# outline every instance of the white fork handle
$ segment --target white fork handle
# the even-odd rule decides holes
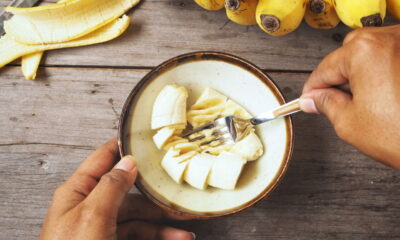
[[[273,120],[277,118],[283,117],[299,112],[300,110],[301,112],[299,99],[295,99],[295,100],[280,106],[276,108],[271,111],[264,113],[250,120],[253,125],[256,125],[264,123]]]

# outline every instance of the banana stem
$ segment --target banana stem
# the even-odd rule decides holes
[[[363,27],[374,26],[381,26],[383,24],[383,20],[380,14],[378,13],[376,14],[375,14],[361,18],[361,22],[363,26]]]
[[[272,33],[276,31],[280,28],[280,20],[276,17],[272,15],[264,14],[263,13],[260,17],[261,21],[261,25],[263,26],[265,30]]]
[[[310,3],[310,8],[311,12],[318,14],[320,14],[324,12],[326,8],[326,2],[323,0],[310,0],[309,5]]]
[[[235,11],[239,9],[240,7],[240,0],[225,0],[225,7],[230,10],[233,11]]]

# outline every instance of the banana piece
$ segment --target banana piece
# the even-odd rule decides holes
[[[169,175],[173,180],[179,184],[183,183],[183,176],[189,161],[191,158],[198,154],[197,152],[189,152],[185,154],[181,155],[179,151],[175,150],[169,150],[166,154],[162,160],[161,164],[163,168]]]
[[[207,180],[212,167],[217,157],[216,157],[212,155],[203,153],[204,154],[199,154],[193,157],[188,164],[187,168],[184,174],[184,180],[189,184],[194,187],[198,189],[203,190],[207,187]]]
[[[258,159],[263,153],[263,146],[260,139],[259,138],[255,133],[253,130],[251,133],[241,140],[234,145],[230,151],[231,152],[240,156],[247,161],[253,161]]]
[[[43,51],[41,51],[39,52],[30,54],[23,56],[21,62],[21,66],[22,72],[26,80],[34,80],[36,77],[36,73],[43,55]]]
[[[269,34],[273,36],[282,36],[287,34],[297,29],[301,22],[305,14],[306,0],[293,0],[289,1],[277,0],[259,0],[256,11],[256,19],[258,24],[262,30]]]
[[[336,0],[336,4],[335,8],[338,16],[343,23],[352,28],[359,28],[371,26],[380,26],[383,24],[386,13],[386,1],[384,0]]]
[[[245,25],[254,25],[258,22],[256,22],[255,14],[258,1],[259,0],[225,0],[225,6],[227,17],[232,21],[238,24]]]
[[[186,139],[182,138],[178,136],[172,136],[167,142],[164,146],[163,149],[167,151],[171,148],[176,146],[177,145],[181,143],[186,143],[189,141]]]
[[[226,103],[221,113],[220,112],[221,117],[226,116],[234,115],[244,119],[248,119],[252,118],[252,115],[240,105],[233,101],[234,100],[229,99]]]
[[[339,24],[340,20],[336,13],[334,5],[334,0],[307,0],[307,6],[305,16],[305,20],[307,24],[313,28],[320,29],[330,29],[335,27]]]
[[[175,85],[166,85],[161,91],[157,97],[153,106],[151,128],[154,129],[158,129],[162,127],[168,126],[179,125],[186,125],[186,103],[188,95],[187,90],[183,87]]]
[[[4,23],[5,32],[16,41],[27,44],[39,44],[60,43],[79,38],[111,22],[123,14],[132,7],[139,3],[140,0],[72,0],[66,2],[30,8],[23,8],[7,7],[5,10],[13,14],[12,18]]]
[[[222,9],[224,6],[224,0],[194,0],[198,5],[207,10],[215,11],[218,10]]]
[[[14,40],[7,34],[3,35],[0,39],[0,68],[9,63],[22,56],[37,52],[48,50],[82,46],[100,43],[104,42],[109,41],[119,36],[126,30],[130,22],[130,18],[125,15],[124,16],[87,35],[75,40],[68,42],[55,44],[33,45],[28,45],[22,44]]]
[[[179,150],[181,154],[193,151],[199,152],[201,150],[198,144],[197,144],[193,142],[183,142],[175,145],[173,147],[174,150]]]
[[[208,180],[208,185],[218,188],[228,190],[233,190],[235,187],[241,173],[244,165],[247,162],[243,158],[238,155],[232,153],[226,152],[222,152],[216,159],[211,169],[210,174]]]
[[[158,149],[162,149],[164,146],[173,135],[175,131],[175,129],[171,127],[164,127],[157,131],[157,133],[153,136],[153,140]]]
[[[394,17],[398,20],[400,20],[400,0],[387,0],[386,3],[387,1],[387,6],[389,11],[393,17]]]
[[[215,120],[220,114],[224,107],[227,100],[227,97],[214,90],[210,88],[206,88],[201,95],[197,101],[191,107],[187,114],[187,118],[189,123],[195,128],[202,126]]]

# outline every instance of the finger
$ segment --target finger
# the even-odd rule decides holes
[[[348,67],[346,58],[347,50],[343,47],[334,51],[324,58],[317,68],[314,70],[305,84],[303,90],[303,95],[315,89],[319,89],[328,88],[334,86],[343,85],[348,83]]]
[[[315,113],[321,113],[327,116],[328,118],[334,126],[338,124],[341,119],[346,117],[347,111],[351,102],[351,97],[349,94],[337,89],[333,88],[324,89],[314,90],[308,93],[303,95],[300,100],[300,106],[304,112]]]
[[[101,211],[103,215],[112,221],[116,221],[119,209],[124,199],[126,194],[132,186],[136,178],[137,174],[137,168],[135,159],[131,156],[125,156],[118,163],[111,171],[101,177],[100,181],[97,185],[89,195],[83,202],[84,206],[88,207],[94,211]]]
[[[67,211],[75,206],[85,199],[97,184],[100,177],[109,171],[112,167],[114,163],[118,158],[119,151],[118,150],[117,139],[114,138],[103,145],[90,155],[87,158],[67,181],[57,189],[54,195],[53,207],[54,211],[60,211],[60,213]]]
[[[166,226],[162,226],[150,223],[138,221],[127,222],[129,223],[119,224],[117,231],[118,239],[124,240],[124,239],[147,240],[195,240],[195,234],[186,231]]]

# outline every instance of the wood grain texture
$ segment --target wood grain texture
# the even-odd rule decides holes
[[[64,181],[87,155],[99,145],[116,134],[117,120],[124,101],[129,92],[147,71],[141,70],[126,70],[83,68],[41,68],[38,81],[25,81],[21,79],[20,69],[16,67],[6,67],[0,71],[0,211],[2,218],[0,222],[0,239],[33,239],[38,236],[41,224],[54,189]],[[172,224],[195,232],[200,240],[316,239],[400,239],[400,233],[400,173],[379,164],[364,156],[338,139],[327,121],[323,117],[303,114],[298,114],[294,119],[296,137],[294,154],[286,177],[270,197],[249,210],[234,216],[208,221],[173,222]],[[294,99],[300,92],[307,75],[290,73],[270,73],[289,100]]]
[[[158,65],[160,61],[187,52],[202,50],[209,50],[222,51],[238,55],[249,60],[264,69],[273,69],[310,71],[317,65],[324,56],[341,45],[341,41],[350,29],[342,24],[331,30],[318,30],[308,27],[305,23],[296,31],[284,37],[273,37],[266,34],[257,26],[241,26],[228,21],[223,10],[215,12],[202,9],[192,0],[142,0],[144,1],[128,14],[132,17],[132,24],[122,36],[110,42],[95,46],[90,46],[71,49],[49,51],[44,62],[47,65],[69,65],[112,66],[137,66],[146,67]],[[390,25],[393,21],[390,17],[387,21]]]

